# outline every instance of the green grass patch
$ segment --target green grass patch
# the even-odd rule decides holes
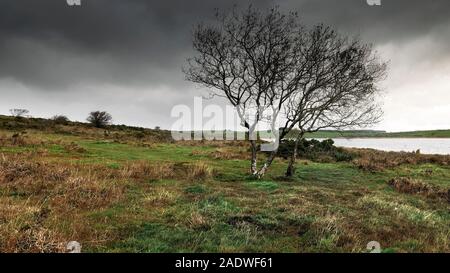
[[[195,194],[201,194],[207,192],[207,190],[206,186],[202,185],[194,185],[186,188],[185,191],[186,193]]]
[[[255,181],[251,182],[248,182],[245,184],[251,188],[254,188],[259,190],[271,192],[276,190],[280,188],[279,184],[275,182],[271,181]]]

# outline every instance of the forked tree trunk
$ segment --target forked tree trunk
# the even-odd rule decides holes
[[[277,153],[277,151],[272,151],[271,153],[264,164],[261,168],[255,175],[255,176],[257,179],[261,179],[265,174],[267,170],[271,165]]]
[[[258,170],[257,161],[257,156],[258,148],[257,141],[255,140],[250,140],[251,148],[251,175],[257,179],[260,179],[266,174],[267,170],[271,165],[277,154],[278,150],[272,151],[266,160],[263,166]]]

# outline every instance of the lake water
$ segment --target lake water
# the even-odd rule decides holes
[[[337,138],[332,140],[334,140],[336,146],[356,148],[369,148],[386,151],[401,151],[410,152],[415,151],[420,149],[420,152],[424,154],[442,154],[446,155],[450,154],[450,138],[351,138],[347,139],[343,138]]]

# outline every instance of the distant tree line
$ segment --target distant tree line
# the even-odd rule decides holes
[[[112,117],[108,112],[104,111],[93,111],[91,112],[90,112],[86,120],[92,125],[97,128],[103,128],[111,124],[112,121]],[[10,109],[9,111],[11,115],[12,116],[16,118],[21,118],[26,116],[29,114],[29,110],[25,109],[17,108],[13,108],[15,109]],[[67,116],[63,115],[56,115],[51,118],[51,120],[57,124],[66,125],[70,122],[70,120]]]

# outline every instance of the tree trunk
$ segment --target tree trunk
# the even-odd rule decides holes
[[[267,170],[271,165],[277,153],[277,151],[272,151],[271,153],[264,164],[261,168],[256,174],[256,178],[261,179],[265,174]]]
[[[252,175],[256,175],[257,173],[257,144],[255,140],[250,140],[251,146],[251,173]]]
[[[295,141],[293,151],[291,155],[287,169],[285,176],[289,178],[291,178],[293,177],[295,173],[295,169],[296,161],[298,154],[298,145],[301,138],[302,140],[302,136],[298,136]]]

